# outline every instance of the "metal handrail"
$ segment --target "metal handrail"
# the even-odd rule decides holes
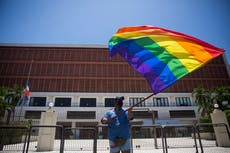
[[[227,133],[229,137],[230,140],[230,134],[227,124],[223,123],[198,123],[197,125],[196,123],[196,128],[198,136],[200,146],[201,150],[201,153],[204,153],[203,146],[201,141],[200,132],[200,127],[203,126],[224,126],[226,129]]]
[[[165,153],[165,148],[163,135],[162,131],[163,133],[162,128],[163,127],[159,124],[154,124],[150,125],[131,125],[131,130],[136,127],[151,128],[160,128],[161,129],[161,133],[162,145],[163,153]],[[157,147],[157,143],[155,139],[154,138],[155,143],[155,147]],[[131,147],[132,149],[133,152],[133,147]]]
[[[18,126],[6,125],[0,125],[0,129],[25,129],[26,130],[25,135],[23,146],[23,150],[22,153],[25,153],[26,144],[27,136],[28,138],[29,128],[27,126],[23,126],[17,125]]]
[[[167,141],[167,137],[165,131],[166,128],[175,127],[191,127],[193,130],[194,137],[194,141],[196,149],[196,153],[198,153],[198,148],[196,140],[196,129],[195,125],[191,124],[172,124],[168,125],[162,125],[163,132],[165,144],[165,147],[166,153],[168,153]]]
[[[63,145],[64,147],[63,143],[64,139],[63,126],[61,125],[33,125],[29,127],[29,136],[28,134],[27,144],[26,153],[28,153],[29,146],[30,142],[30,138],[31,134],[33,128],[60,128],[61,130],[61,136],[60,149],[60,153],[63,153],[64,150]]]
[[[93,130],[94,132],[94,138],[93,149],[93,153],[96,153],[97,151],[97,139],[96,134],[97,134],[96,130],[97,131],[95,126],[95,128],[89,127],[76,127],[74,128],[64,128],[64,134],[65,132],[65,131],[70,130],[75,130],[75,134],[76,133],[76,129],[82,129]],[[64,147],[64,141],[63,143],[63,149]],[[65,139],[64,140],[65,142]]]
[[[201,149],[201,153],[204,153],[200,135],[200,127],[207,126],[224,126],[226,129],[227,133],[230,139],[230,133],[227,124],[223,123],[199,123],[194,125],[192,124],[175,124],[161,125],[157,124],[145,125],[131,125],[130,129],[132,130],[132,129],[136,127],[147,128],[157,128],[161,129],[161,135],[162,143],[163,153],[168,153],[166,129],[174,127],[174,128],[181,127],[189,127],[193,129],[194,139],[194,141],[196,149],[196,153],[198,153],[198,147],[196,139],[197,140],[198,139],[199,140],[199,144]],[[4,125],[0,125],[0,129],[10,129],[8,128],[15,129],[25,129],[25,135],[23,149],[23,153],[28,153],[29,146],[30,142],[31,132],[32,134],[32,129],[37,128],[44,128],[42,127],[49,128],[60,128],[61,136],[60,149],[60,153],[63,153],[64,151],[64,140],[65,142],[64,134],[66,130],[82,129],[86,129],[93,130],[94,132],[94,137],[93,152],[96,153],[97,151],[98,128],[101,127],[107,127],[107,125],[103,125],[99,124],[94,127],[83,127],[67,128],[63,128],[63,126],[59,125],[36,125],[28,127],[26,126],[20,126]],[[131,142],[131,146],[132,150],[130,151],[133,151],[133,147]],[[131,135],[131,140],[133,139],[133,135]],[[199,138],[197,138],[196,134],[197,132],[198,137]]]

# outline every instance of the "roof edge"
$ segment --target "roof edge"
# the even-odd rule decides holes
[[[30,44],[22,43],[0,43],[0,46],[9,47],[71,47],[76,48],[74,47],[79,48],[108,48],[108,46],[107,45],[95,44],[32,44],[28,43]]]

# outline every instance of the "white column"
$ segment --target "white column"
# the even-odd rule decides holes
[[[216,137],[217,145],[220,147],[230,147],[230,141],[226,128],[223,126],[214,126],[214,130]],[[228,122],[226,116],[224,112],[218,109],[215,109],[211,115],[212,123],[224,123],[228,126],[228,130],[229,128]]]
[[[37,149],[39,151],[52,151],[54,146],[55,133],[56,129],[57,128],[45,128],[41,127],[39,130],[38,142]],[[56,113],[54,112],[50,109],[49,108],[46,112],[42,112],[40,121],[40,125],[56,125],[57,117]]]

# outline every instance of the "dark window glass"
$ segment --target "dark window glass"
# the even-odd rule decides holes
[[[25,118],[28,119],[40,119],[41,117],[41,113],[45,111],[26,111],[25,114]]]
[[[53,106],[60,107],[70,107],[71,105],[71,98],[55,98],[55,105]]]
[[[192,118],[196,117],[194,110],[176,110],[174,111],[169,111],[171,119],[172,118]]]
[[[67,111],[67,119],[95,119],[96,117],[96,112],[94,111]]]
[[[30,100],[29,106],[46,106],[46,97],[31,97]]]
[[[115,99],[113,98],[105,98],[105,107],[114,107],[114,103]]]
[[[96,107],[96,98],[80,98],[80,107]]]
[[[134,118],[152,118],[152,114],[148,112],[144,111],[133,111]]]

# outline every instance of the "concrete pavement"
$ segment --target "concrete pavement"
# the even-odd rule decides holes
[[[168,153],[196,153],[196,149],[194,143],[194,139],[190,138],[169,138],[167,139],[168,149]],[[132,141],[133,145],[133,153],[163,153],[162,144],[162,139],[157,139],[158,148],[160,149],[155,149],[153,139],[135,139]],[[66,140],[65,142],[64,149],[64,153],[93,153],[93,140],[86,139],[84,140]],[[206,140],[202,140],[203,147],[204,153],[230,153],[230,148],[218,147],[215,146],[215,141]],[[37,152],[36,149],[37,142],[31,142],[29,148],[29,153],[59,153],[60,151],[60,140],[55,140],[54,149],[54,151]],[[108,140],[106,139],[99,139],[97,142],[97,153],[109,153],[109,147]],[[4,151],[0,151],[0,153],[16,153],[22,152],[21,149],[23,145],[24,144],[20,144],[21,146],[17,145],[7,146]],[[201,150],[198,143],[198,153],[201,153]]]

